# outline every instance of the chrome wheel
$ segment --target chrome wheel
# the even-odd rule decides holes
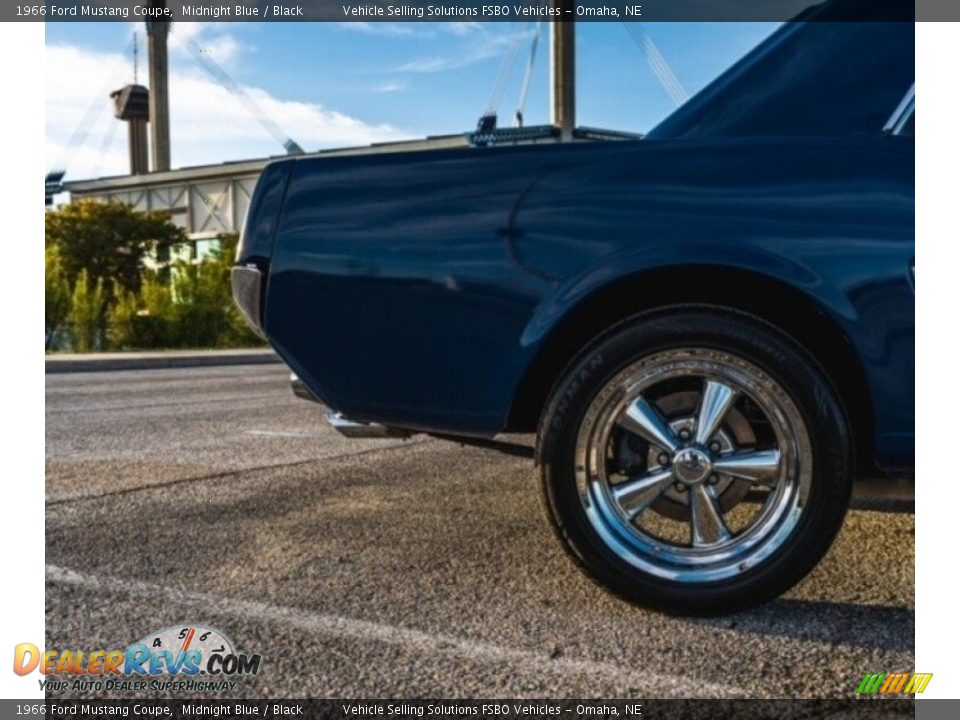
[[[656,576],[686,584],[719,581],[744,573],[772,555],[791,536],[802,515],[810,492],[812,455],[808,433],[796,404],[780,385],[752,363],[728,353],[706,348],[660,351],[626,367],[600,390],[586,412],[577,433],[575,455],[577,492],[590,524],[607,547],[632,566]]]

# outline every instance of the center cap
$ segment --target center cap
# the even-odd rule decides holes
[[[712,465],[709,455],[705,452],[695,447],[687,447],[678,451],[673,460],[673,467],[676,477],[685,483],[692,484],[704,481],[712,471]]]

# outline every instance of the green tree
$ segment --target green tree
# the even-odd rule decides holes
[[[75,285],[81,272],[86,272],[91,290],[101,278],[110,296],[114,285],[108,283],[115,281],[117,289],[136,292],[140,287],[144,257],[152,247],[163,247],[187,240],[183,230],[174,225],[164,211],[142,212],[127,204],[114,201],[78,200],[45,214],[46,247],[56,247],[60,255],[64,275],[71,285]]]
[[[131,349],[136,347],[140,333],[141,303],[137,294],[120,289],[116,289],[114,295],[114,302],[108,313],[107,319],[108,333],[108,341],[111,348],[118,349]]]
[[[71,306],[71,292],[69,283],[64,275],[59,251],[56,246],[46,247],[45,258],[45,349],[49,350],[55,345],[58,333],[64,326],[70,314]]]
[[[118,289],[113,305],[107,314],[107,338],[109,346],[115,350],[145,350],[159,348],[179,347],[176,329],[176,321],[172,290],[169,282],[162,282],[157,272],[145,271],[139,294]]]
[[[117,290],[115,303],[109,313],[109,344],[116,349],[251,347],[264,344],[247,326],[232,300],[230,273],[237,242],[235,233],[219,237],[219,247],[199,263],[178,262],[161,273],[145,271],[140,293]]]
[[[119,350],[168,348],[180,346],[176,334],[176,322],[172,292],[169,282],[162,282],[156,272],[146,270],[139,293],[117,290],[115,302],[108,313],[108,340],[111,348]]]
[[[219,245],[218,249],[212,254],[210,261],[218,263],[228,274],[235,260],[239,238],[238,233],[222,233],[217,236]]]
[[[262,345],[262,341],[248,328],[232,298],[230,276],[238,240],[236,233],[218,235],[218,248],[197,265],[180,264],[175,267],[171,282],[176,303],[176,323],[181,346],[188,347],[248,347]]]
[[[74,349],[79,352],[90,352],[97,348],[102,328],[106,299],[103,279],[99,278],[91,285],[86,270],[82,270],[77,277],[72,297],[72,306],[70,314],[70,319]]]

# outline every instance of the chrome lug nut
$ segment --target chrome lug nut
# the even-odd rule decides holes
[[[709,445],[710,451],[714,453],[718,453],[722,450],[720,442],[716,441],[712,441]]]
[[[685,441],[690,439],[691,435],[691,430],[684,428],[679,431],[679,435],[680,439]]]
[[[719,478],[717,474],[711,474],[708,479],[708,483],[712,485],[716,485],[719,481]]]
[[[682,482],[676,482],[674,486],[677,492],[685,492],[687,488],[686,484]]]
[[[665,453],[660,453],[657,459],[660,465],[667,465],[670,461],[669,456]]]

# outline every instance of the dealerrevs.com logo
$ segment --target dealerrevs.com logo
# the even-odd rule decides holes
[[[237,684],[237,677],[254,676],[260,671],[262,655],[238,653],[230,639],[215,629],[192,624],[169,627],[149,635],[121,650],[48,650],[41,652],[35,644],[23,643],[16,646],[14,654],[14,672],[21,676],[36,671],[47,678],[39,679],[41,690],[53,693],[68,691],[81,692],[105,691],[120,692],[170,691],[174,692],[231,691]]]

